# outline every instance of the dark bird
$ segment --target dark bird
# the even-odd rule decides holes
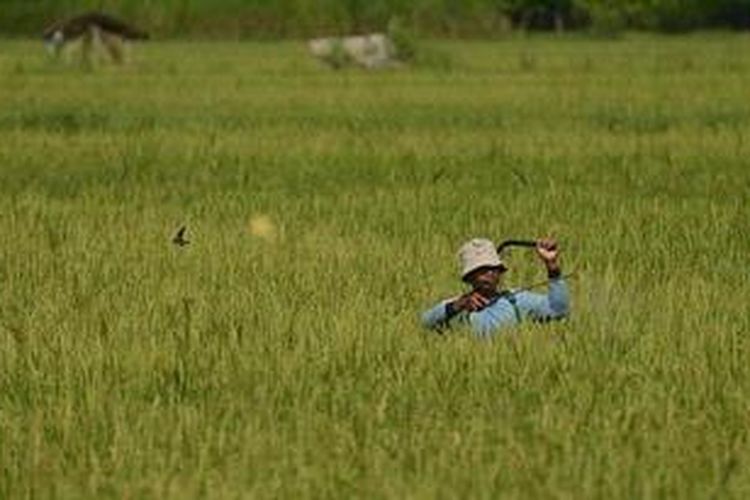
[[[133,40],[144,40],[149,38],[148,33],[108,14],[92,11],[56,22],[47,28],[43,33],[43,37],[49,49],[55,56],[59,56],[65,47],[72,42],[81,41],[81,56],[88,62],[94,50],[102,44],[113,61],[119,63],[124,62],[125,42]]]
[[[172,240],[173,243],[178,246],[184,246],[190,243],[185,237],[186,230],[187,230],[186,226],[181,226],[178,230]]]
[[[438,171],[433,174],[432,179],[432,183],[434,184],[438,182],[441,178],[445,176],[447,170],[443,167],[441,167]]]

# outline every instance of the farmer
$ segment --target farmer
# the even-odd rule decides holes
[[[458,255],[462,280],[471,286],[471,290],[457,297],[442,301],[424,313],[422,319],[424,326],[430,329],[439,331],[447,327],[460,324],[470,325],[476,335],[482,337],[492,336],[502,329],[518,324],[527,318],[533,321],[542,322],[565,317],[569,310],[569,300],[567,286],[562,276],[558,260],[559,252],[555,239],[541,239],[536,242],[536,253],[545,265],[549,281],[548,294],[540,294],[522,290],[518,291],[500,290],[501,278],[507,267],[500,259],[492,240],[477,238],[469,241],[460,248]]]

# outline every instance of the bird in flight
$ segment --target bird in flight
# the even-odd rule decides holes
[[[186,233],[187,227],[183,225],[178,230],[172,240],[173,244],[180,246],[185,246],[191,242],[184,238]]]

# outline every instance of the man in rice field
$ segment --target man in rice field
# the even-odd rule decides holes
[[[422,314],[423,325],[430,329],[440,331],[448,327],[461,324],[470,326],[476,335],[482,337],[492,336],[503,329],[520,323],[526,319],[538,322],[544,322],[563,318],[569,313],[569,298],[567,285],[562,276],[559,261],[559,247],[554,239],[537,239],[535,250],[545,267],[549,280],[547,294],[533,293],[526,290],[514,291],[501,289],[501,278],[507,267],[501,260],[493,242],[487,239],[477,238],[469,241],[460,248],[458,255],[462,280],[471,286],[471,290],[457,297],[442,301]]]

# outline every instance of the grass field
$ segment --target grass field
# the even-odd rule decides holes
[[[750,245],[750,37],[705,34],[678,38],[634,36],[618,41],[540,38],[489,43],[433,42],[434,64],[386,72],[329,71],[308,58],[301,43],[159,43],[137,47],[130,66],[89,71],[49,63],[36,42],[2,41],[0,49],[0,498],[749,498],[750,340],[748,249]],[[541,327],[529,325],[485,343],[464,331],[438,338],[422,333],[417,317],[431,303],[460,290],[454,252],[467,237],[533,237],[551,233],[561,239],[565,271],[574,271],[570,320]],[[545,278],[541,264],[518,250],[510,258],[509,284],[519,285]],[[170,238],[185,223],[191,245],[176,248]]]

